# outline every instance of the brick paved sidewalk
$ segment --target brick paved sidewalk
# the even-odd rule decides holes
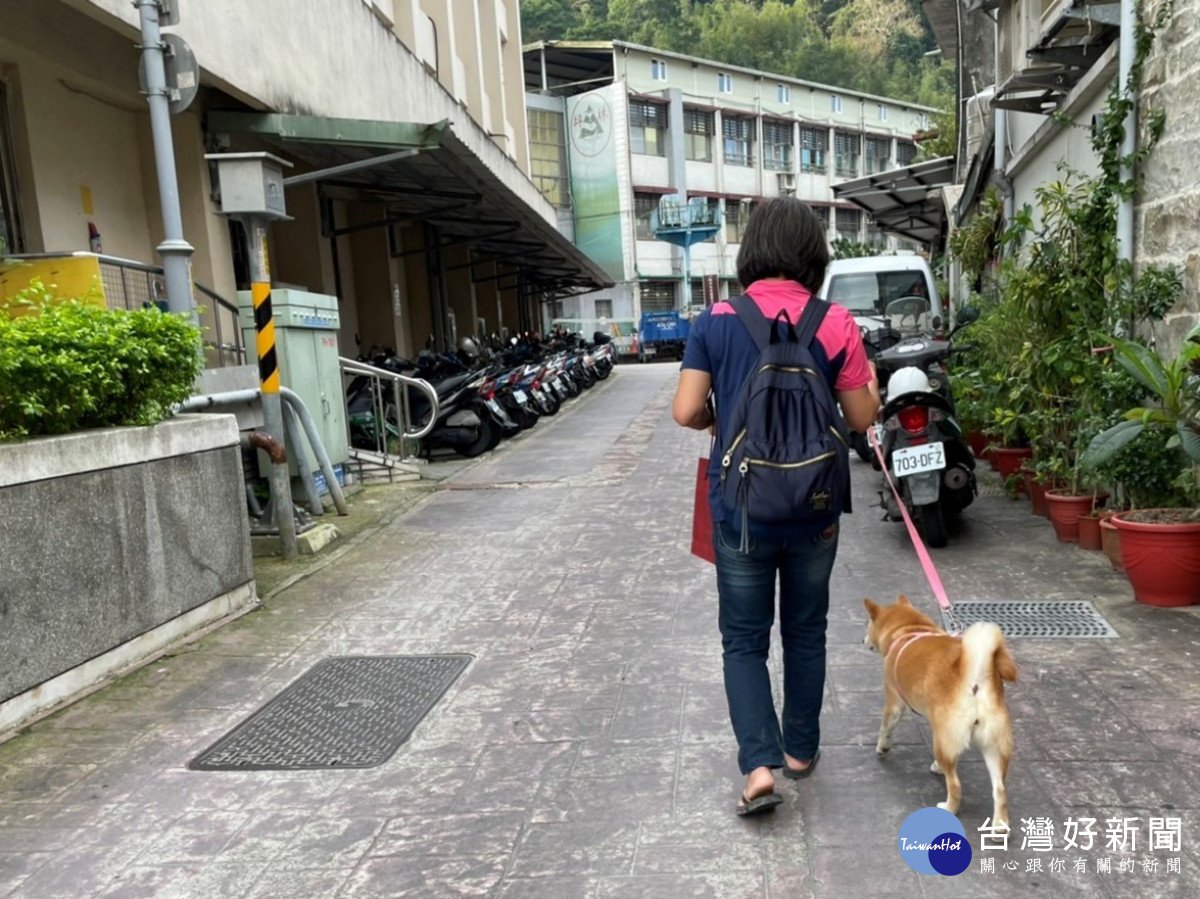
[[[1008,786],[1013,816],[1054,821],[1053,852],[1022,851],[1019,830],[989,875],[974,865],[958,878],[925,877],[908,870],[893,847],[906,815],[943,798],[942,781],[929,773],[928,729],[910,715],[885,761],[872,752],[881,704],[879,660],[861,647],[864,595],[887,601],[904,591],[929,612],[935,609],[901,526],[878,520],[875,475],[855,460],[857,513],[847,518],[834,580],[821,768],[810,781],[780,783],[788,802],[770,817],[744,821],[732,815],[739,784],[723,696],[712,568],[688,555],[693,459],[707,448],[704,436],[676,428],[668,415],[675,366],[627,366],[551,420],[460,472],[417,508],[258,610],[0,744],[0,897],[238,897],[715,897],[1130,896],[1199,896],[1200,623],[1194,611],[1140,608],[1102,556],[1056,544],[1048,523],[994,492],[979,499],[937,564],[954,599],[1092,599],[1122,635],[1115,641],[1013,641],[1021,679],[1009,690],[1018,744]],[[473,664],[389,762],[374,769],[307,772],[192,772],[187,761],[322,658],[334,655],[470,652]],[[963,822],[971,836],[991,809],[987,774],[974,752],[963,762]],[[1096,817],[1100,844],[1085,852],[1061,850],[1066,817]],[[1136,851],[1123,853],[1105,848],[1105,819],[1140,818]],[[1150,817],[1181,817],[1181,849],[1150,851]],[[1167,858],[1179,858],[1181,873],[1167,873]]]

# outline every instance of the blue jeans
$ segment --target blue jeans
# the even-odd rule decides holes
[[[782,767],[784,752],[800,760],[810,760],[817,752],[825,673],[829,582],[837,550],[838,530],[836,525],[823,534],[799,539],[765,539],[750,537],[750,552],[739,552],[740,535],[724,521],[713,526],[719,600],[719,625],[722,636],[724,681],[732,726],[739,746],[738,761],[743,775],[761,766]],[[777,572],[779,580],[779,616],[783,649],[784,697],[782,732],[775,710],[767,664],[775,612]]]

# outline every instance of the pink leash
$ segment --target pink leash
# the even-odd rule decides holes
[[[890,475],[874,427],[868,428],[868,438],[879,460],[881,469],[895,497],[911,540],[914,546],[925,576],[941,609],[949,612],[952,621],[956,621],[953,616],[953,608],[938,573],[894,482]],[[958,633],[957,625],[953,633]]]

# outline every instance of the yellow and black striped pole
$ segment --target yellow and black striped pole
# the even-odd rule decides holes
[[[283,447],[285,435],[280,396],[280,377],[271,304],[271,279],[267,247],[267,230],[265,220],[249,216],[243,223],[246,231],[256,338],[264,430]],[[298,553],[296,529],[291,493],[289,466],[284,455],[283,461],[272,460],[270,481],[272,502],[271,509],[278,529],[283,559],[294,559]]]

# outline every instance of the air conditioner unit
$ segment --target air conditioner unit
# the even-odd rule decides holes
[[[972,159],[979,150],[986,130],[991,111],[991,104],[994,94],[994,88],[990,87],[966,100],[966,159]]]
[[[778,189],[781,195],[790,195],[795,193],[796,187],[796,176],[792,173],[777,173],[778,183]]]
[[[1027,56],[1028,51],[1038,43],[1041,35],[1040,3],[1035,5],[1031,0],[1007,0],[1000,5],[998,17],[998,29],[999,49],[998,58],[999,68],[997,83],[1002,85],[1014,74],[1027,70],[1032,65]]]

